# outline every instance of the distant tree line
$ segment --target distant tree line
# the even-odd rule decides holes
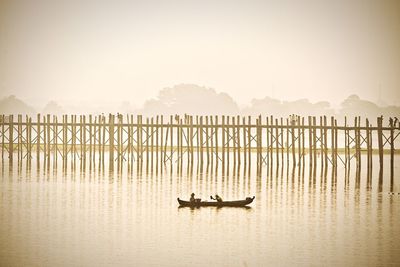
[[[389,117],[397,117],[400,113],[400,107],[396,106],[379,106],[373,102],[361,99],[358,95],[352,95],[342,101],[339,109],[335,110],[328,101],[321,101],[313,103],[306,99],[301,99],[293,101],[283,101],[266,96],[265,98],[259,99],[253,99],[250,104],[244,107],[240,108],[234,99],[225,93],[218,93],[214,89],[192,84],[182,84],[162,89],[156,98],[148,100],[145,102],[142,108],[133,108],[128,99],[119,106],[112,109],[97,107],[95,112],[87,107],[82,107],[78,110],[63,107],[54,101],[50,101],[46,106],[39,110],[35,109],[13,95],[4,98],[0,100],[0,114],[24,114],[33,115],[37,113],[61,115],[62,114],[80,114],[117,112],[121,113],[140,114],[147,116],[162,114],[167,115],[182,114],[205,115],[272,115],[276,117],[287,117],[293,114],[304,116],[319,116],[321,115],[330,116],[334,115],[340,118],[346,116],[350,117],[358,116],[372,118],[380,116]]]

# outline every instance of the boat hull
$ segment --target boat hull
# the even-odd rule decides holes
[[[220,202],[214,201],[209,201],[193,202],[182,200],[178,198],[177,199],[180,206],[195,207],[242,207],[248,205],[253,202],[253,201],[255,197],[254,196],[252,197],[248,197],[244,200],[230,201],[224,201]]]

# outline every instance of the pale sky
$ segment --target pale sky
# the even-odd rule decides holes
[[[361,98],[377,101],[379,96],[385,103],[400,105],[400,0],[284,1],[185,0],[179,1],[91,1],[87,0],[69,1],[0,0],[0,98],[12,94],[33,104],[44,104],[52,99],[60,103],[81,103],[92,104],[128,101],[139,107],[146,99],[155,98],[160,89],[182,83],[192,83],[213,88],[218,92],[226,92],[240,104],[248,104],[252,98],[274,97],[284,100],[308,98],[312,101],[326,100],[336,104],[351,94],[358,94]]]

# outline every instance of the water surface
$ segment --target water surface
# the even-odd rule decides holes
[[[0,260],[2,266],[264,266],[355,266],[400,265],[400,195],[390,195],[387,174],[384,178],[383,192],[378,192],[376,173],[374,169],[372,188],[367,188],[365,174],[362,173],[360,185],[356,184],[352,176],[346,184],[343,170],[339,168],[337,178],[319,176],[309,178],[308,170],[299,173],[297,169],[264,169],[261,176],[257,176],[255,171],[230,170],[229,175],[213,172],[199,171],[176,173],[166,169],[158,174],[125,170],[120,173],[94,170],[72,171],[35,169],[35,163],[32,169],[2,166],[0,189]],[[176,197],[189,198],[191,192],[195,192],[197,197],[208,199],[210,194],[218,193],[225,199],[242,199],[248,196],[257,196],[249,208],[178,208]],[[399,192],[399,178],[395,177],[395,191]]]

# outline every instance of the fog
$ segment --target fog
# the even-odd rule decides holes
[[[119,110],[136,110],[158,104],[150,99],[156,99],[160,89],[181,84],[192,84],[213,88],[222,99],[225,93],[233,98],[240,109],[252,103],[247,112],[254,112],[263,102],[271,104],[269,98],[297,105],[329,101],[334,108],[340,108],[340,103],[352,94],[381,105],[400,105],[400,2],[396,0],[381,0],[299,1],[295,0],[273,1],[121,1],[48,1],[1,0],[0,8],[0,98],[14,95],[39,111],[52,100],[67,110],[73,106],[84,107],[91,112]],[[227,112],[233,112],[235,108],[233,104]],[[297,99],[309,99],[302,102]]]
[[[146,116],[183,114],[200,115],[242,115],[286,117],[293,114],[304,116],[337,116],[341,123],[345,116],[367,118],[374,122],[376,117],[382,116],[386,119],[390,117],[398,117],[400,113],[400,106],[381,106],[375,103],[361,98],[357,95],[351,95],[341,101],[337,108],[333,107],[329,101],[321,101],[313,102],[308,99],[302,99],[291,101],[284,101],[266,96],[266,97],[258,99],[253,99],[245,105],[240,106],[236,99],[225,93],[219,92],[215,89],[193,84],[181,84],[170,87],[164,88],[153,98],[146,100],[141,108],[136,108],[130,103],[128,99],[114,106],[102,106],[99,103],[97,106],[75,105],[63,106],[52,100],[42,107],[36,109],[15,96],[9,96],[0,100],[0,114],[22,114],[35,115],[36,113],[60,115],[65,114],[105,114],[109,113],[132,114],[140,114]]]

